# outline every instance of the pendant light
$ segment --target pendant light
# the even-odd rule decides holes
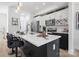
[[[20,2],[19,1],[16,7],[16,12],[17,14],[20,10],[22,6],[22,3]]]

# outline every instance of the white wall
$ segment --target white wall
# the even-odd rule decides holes
[[[8,32],[8,6],[0,6],[0,14],[4,14],[6,16],[5,23],[2,23],[5,25],[5,29],[7,30],[4,31]]]
[[[8,32],[8,6],[0,6],[0,43],[3,38],[4,34],[4,33]]]
[[[74,15],[72,15],[73,21],[73,25],[72,23],[73,27],[73,31],[74,29],[73,33],[74,43],[74,47],[75,49],[79,49],[79,30],[76,29],[76,13],[79,12],[79,3],[78,2],[74,2],[73,5],[73,10],[72,14]]]
[[[19,18],[19,14],[15,12],[16,9],[12,7],[9,7],[9,15],[8,20],[9,18],[8,22],[9,26],[8,24],[9,30],[9,32],[12,33],[18,31],[16,30],[20,30],[20,23],[18,19],[18,25],[12,25],[12,17],[15,18]]]
[[[76,29],[76,13],[79,12],[79,3],[75,2],[71,2],[73,3],[69,3],[69,53],[70,53],[74,54],[72,53],[76,50],[74,49],[79,49],[79,30]]]
[[[73,54],[74,50],[74,24],[75,26],[74,22],[75,18],[74,20],[74,4],[73,3],[69,3],[69,22],[68,20],[69,24],[69,53],[72,54]]]

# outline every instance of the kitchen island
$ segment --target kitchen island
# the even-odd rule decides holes
[[[55,57],[59,56],[59,38],[62,36],[52,35],[48,35],[48,36],[44,38],[45,37],[38,37],[37,34],[27,34],[25,35],[17,35],[21,38],[22,38],[25,43],[24,47],[22,49],[25,55],[25,56],[32,57]]]

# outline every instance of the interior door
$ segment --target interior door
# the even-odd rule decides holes
[[[3,38],[3,35],[7,28],[7,15],[2,13],[0,15],[0,42]]]

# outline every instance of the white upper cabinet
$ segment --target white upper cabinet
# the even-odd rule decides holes
[[[36,17],[36,21],[40,20],[38,21],[40,21],[40,25],[45,26],[45,21],[48,20],[55,19],[56,22],[58,20],[59,21],[66,18],[67,20],[68,16],[68,8],[67,8],[65,9],[64,9],[60,11],[55,12],[47,15],[41,16]],[[61,21],[61,23],[62,23],[62,22]]]

